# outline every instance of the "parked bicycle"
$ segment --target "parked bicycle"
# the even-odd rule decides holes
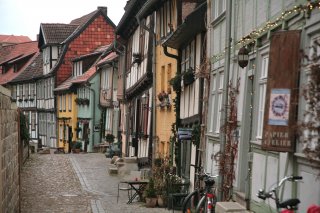
[[[298,205],[300,202],[300,200],[296,198],[292,198],[284,201],[280,201],[279,195],[279,191],[281,187],[285,182],[286,181],[291,181],[291,182],[295,181],[299,181],[303,179],[301,176],[287,176],[280,180],[280,181],[278,185],[270,190],[271,191],[266,192],[262,189],[259,190],[257,196],[261,199],[265,200],[270,198],[274,200],[276,204],[277,212],[280,212],[282,208],[283,209],[286,209],[293,213],[294,213],[294,211],[298,209]]]
[[[215,206],[217,201],[215,193],[213,187],[215,183],[214,177],[215,178],[219,176],[217,175],[213,176],[205,172],[204,171],[202,167],[198,167],[194,165],[190,165],[195,167],[196,171],[196,173],[195,190],[188,195],[184,200],[183,205],[183,213],[193,213],[191,212],[201,213],[199,212],[211,213],[215,212]],[[203,187],[201,187],[201,181],[204,181],[205,185],[203,189]]]

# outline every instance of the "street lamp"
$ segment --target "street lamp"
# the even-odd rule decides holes
[[[244,46],[240,48],[238,54],[238,63],[241,68],[243,68],[247,66],[248,65],[249,55],[249,50]]]

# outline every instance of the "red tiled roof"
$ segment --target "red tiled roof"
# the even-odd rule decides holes
[[[28,60],[24,64],[18,71],[19,72],[14,72],[14,70],[13,66],[3,74],[4,73],[0,73],[0,85],[6,84],[22,73],[23,70],[34,60],[37,55],[38,50],[36,41],[32,42],[30,42],[15,44],[16,45],[5,46],[0,48],[0,65],[2,64],[15,63],[19,61],[21,59]]]
[[[85,82],[89,80],[96,72],[96,67],[94,64],[91,68],[82,75],[81,76],[73,77],[73,76],[68,79],[61,84],[56,88],[55,87],[54,91],[61,91],[69,89],[73,84],[80,84]]]
[[[27,36],[23,36],[7,35],[0,35],[0,43],[13,44],[20,43],[29,42],[32,40]]]
[[[34,54],[34,53],[38,52],[37,41],[33,41],[31,42],[21,43],[13,45],[5,46],[0,48],[0,65],[2,64],[18,58],[20,57],[24,57],[28,55]]]
[[[10,83],[14,83],[23,81],[27,81],[38,78],[39,77],[43,75],[43,64],[42,53],[40,52],[39,51],[31,61],[30,59],[30,64],[25,69],[21,71],[20,75],[19,75],[10,82]]]
[[[42,30],[45,44],[58,44],[62,42],[76,30],[78,26],[77,24],[65,24],[53,23],[55,24],[47,23],[43,23],[39,26]]]
[[[99,66],[103,65],[103,64],[113,60],[118,57],[116,53],[115,52],[111,52],[111,53],[102,59],[98,61],[97,66]]]

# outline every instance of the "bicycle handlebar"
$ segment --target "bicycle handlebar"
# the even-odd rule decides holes
[[[262,189],[259,190],[257,196],[261,199],[265,200],[267,198],[272,198],[273,193],[276,193],[277,188],[280,188],[282,184],[286,181],[298,181],[303,179],[303,177],[301,176],[287,176],[283,178],[282,178],[277,186],[273,188],[268,192],[266,192]]]

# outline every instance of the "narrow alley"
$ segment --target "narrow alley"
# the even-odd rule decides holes
[[[110,176],[108,172],[108,167],[110,164],[110,159],[105,158],[104,154],[98,153],[92,153],[88,154],[32,154],[23,167],[21,175],[21,213],[57,212],[62,213],[108,213],[119,212],[124,213],[147,212],[169,212],[169,210],[162,208],[146,208],[144,203],[135,201],[131,204],[126,204],[128,198],[125,192],[120,192],[119,202],[117,204],[117,187],[120,180],[119,176]]]

